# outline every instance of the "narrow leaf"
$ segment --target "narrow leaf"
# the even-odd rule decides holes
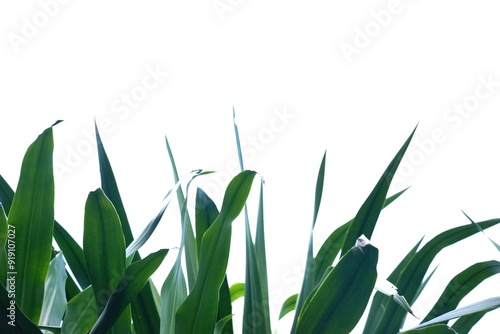
[[[389,187],[400,163],[407,149],[416,130],[416,127],[410,135],[391,162],[374,188],[357,213],[347,233],[341,256],[345,254],[360,235],[364,235],[369,239],[370,239],[381,211],[384,205]]]
[[[90,284],[90,279],[89,279],[85,262],[83,251],[79,245],[71,236],[60,224],[55,221],[54,224],[54,238],[59,248],[62,252],[65,259],[68,265],[79,284],[82,289],[86,289]]]
[[[177,188],[177,197],[182,220],[183,236],[184,240],[183,241],[185,253],[186,265],[186,272],[188,279],[189,290],[191,290],[194,284],[198,271],[197,252],[196,243],[191,222],[187,210],[187,203],[181,187]],[[179,182],[179,178],[175,161],[172,151],[167,138],[165,137],[167,149],[173,172],[174,182]]]
[[[401,334],[455,334],[459,333],[457,332],[453,329],[445,325],[433,325],[435,326],[430,326],[425,328],[406,331],[401,332]]]
[[[316,183],[314,204],[312,225],[310,233],[306,263],[304,276],[300,292],[298,296],[295,315],[292,327],[292,332],[294,332],[298,323],[298,319],[305,301],[317,284],[317,277],[318,275],[313,252],[314,244],[313,246],[314,241],[313,237],[314,233],[314,229],[316,222],[321,202],[323,190],[324,182],[326,159],[326,152],[325,150],[320,166],[317,177]],[[354,244],[354,242],[350,245]]]
[[[231,301],[233,302],[240,298],[244,296],[245,284],[243,283],[234,283],[230,288]]]

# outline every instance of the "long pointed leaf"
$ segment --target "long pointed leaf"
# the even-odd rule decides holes
[[[370,239],[381,211],[384,205],[389,187],[400,163],[407,149],[416,130],[416,127],[410,135],[391,162],[374,188],[357,213],[347,233],[342,251],[341,256],[345,254],[360,235],[364,235],[369,239]]]
[[[184,245],[186,264],[186,272],[188,279],[189,290],[191,290],[194,285],[198,270],[196,243],[191,222],[188,213],[186,209],[187,205],[186,199],[180,186],[177,190],[177,197],[183,225]],[[172,151],[167,138],[165,137],[167,149],[173,172],[174,182],[179,182],[179,178],[175,161]]]
[[[8,271],[16,272],[16,303],[28,318],[37,323],[40,316],[43,299],[45,279],[51,258],[54,215],[54,183],[52,155],[53,151],[53,133],[52,128],[47,128],[29,147],[24,157],[21,169],[21,173],[17,188],[8,217],[8,223],[14,227],[16,237],[11,241],[15,242],[15,267]]]
[[[313,241],[314,229],[320,206],[322,197],[324,182],[326,159],[326,152],[325,150],[319,169],[316,184],[312,225],[309,240],[305,271],[301,289],[297,300],[296,311],[292,327],[292,332],[294,332],[298,323],[298,319],[305,301],[311,292],[317,284],[316,279],[317,275],[313,251]]]
[[[125,209],[121,197],[111,164],[107,155],[98,130],[97,123],[95,123],[96,140],[101,180],[101,187],[106,195],[110,200],[115,208],[120,219],[121,224],[126,246],[129,246],[133,241],[133,236]],[[147,283],[131,305],[134,327],[138,332],[158,333],[160,329],[160,323],[159,312],[155,305],[151,285]],[[136,252],[132,261],[137,261],[141,259],[140,255]]]

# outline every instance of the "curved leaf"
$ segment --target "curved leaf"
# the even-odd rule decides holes
[[[279,319],[281,319],[290,312],[295,310],[296,303],[298,295],[299,294],[294,294],[286,299],[283,304],[281,310],[280,309]]]
[[[428,314],[422,321],[422,323],[430,320],[447,312],[454,310],[465,296],[486,279],[496,274],[500,273],[500,262],[496,261],[488,261],[474,264],[454,277],[447,286],[434,306]]]

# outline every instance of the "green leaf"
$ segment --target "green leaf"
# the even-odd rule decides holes
[[[424,277],[436,255],[443,249],[476,233],[477,229],[470,224],[450,229],[433,238],[418,251],[414,248],[397,267],[387,279],[399,288],[399,290],[406,298],[411,306],[414,302]],[[392,332],[397,332],[401,327],[407,314],[405,311],[384,295],[377,292],[372,301],[370,310],[363,333],[368,334],[384,334]],[[500,223],[500,219],[494,219],[478,223],[483,228],[488,228]]]
[[[449,327],[441,324],[442,325],[436,325],[425,328],[412,330],[401,332],[403,334],[443,334],[458,333]]]
[[[328,267],[330,267],[340,251],[343,245],[346,233],[350,227],[350,225],[354,219],[352,219],[332,232],[329,237],[325,240],[317,254],[314,260],[315,282],[315,284],[318,284],[326,271]],[[407,188],[387,198],[384,203],[384,209],[402,195],[409,188]]]
[[[257,248],[252,239],[247,213],[245,210],[246,244],[246,270],[243,321],[243,332],[256,334],[271,333],[267,281],[267,272],[265,254],[265,244],[263,230],[263,185],[261,180],[258,219],[258,225],[261,240],[259,242],[260,249],[259,250],[260,260],[257,254]]]
[[[68,302],[66,314],[63,321],[62,330],[62,334],[86,334],[90,331],[97,320],[99,315],[97,304],[92,287],[89,286]]]
[[[311,297],[305,302],[299,317],[295,333],[305,334],[334,333],[339,334],[350,333],[357,323],[364,312],[377,278],[376,266],[378,259],[378,249],[368,243],[361,242],[362,238],[339,262],[327,276]]]
[[[201,249],[201,244],[203,236],[206,231],[217,217],[219,212],[215,204],[212,200],[201,188],[197,188],[195,207],[196,237],[197,249],[198,253],[197,257],[199,258],[199,253]],[[231,296],[226,276],[219,291],[219,307],[217,315],[217,321],[220,321],[228,316],[232,314]],[[229,334],[233,332],[232,317],[229,317],[225,323],[221,333]]]
[[[245,284],[243,283],[236,283],[232,285],[231,286],[230,288],[231,302],[233,302],[240,298],[244,296]]]
[[[14,300],[8,295],[13,292],[6,290],[2,282],[0,285],[0,316],[2,320],[0,322],[0,332],[6,334],[43,334],[34,323],[29,320],[17,306]]]
[[[243,317],[243,333],[271,333],[268,294],[267,269],[267,265],[265,249],[265,243],[263,211],[263,180],[261,180],[261,187],[257,223],[256,240],[255,244],[253,242],[247,208],[245,204],[245,223],[246,245],[246,284]],[[241,171],[245,170],[244,169],[241,146],[234,108],[233,109],[233,122],[238,156]]]
[[[181,215],[183,232],[183,242],[185,251],[186,267],[186,274],[187,274],[189,290],[191,290],[194,285],[198,271],[197,252],[196,243],[191,222],[186,207],[187,207],[187,203],[183,193],[182,188],[178,187],[177,190],[177,195],[179,207]],[[168,141],[167,137],[165,137],[167,149],[173,172],[174,182],[179,182],[179,178],[176,165],[171,148]]]
[[[99,314],[101,313],[121,278],[124,274],[126,265],[125,258],[125,242],[119,218],[117,212],[112,204],[100,188],[89,194],[85,207],[83,249],[88,272],[98,309]],[[110,333],[129,333],[131,329],[131,321],[130,308],[122,314]]]
[[[66,308],[66,299],[65,286],[67,277],[65,267],[65,262],[61,253],[58,253],[53,259],[50,264],[45,284],[45,290],[40,320],[39,325],[59,327],[61,324]]]
[[[416,130],[416,126],[410,135],[391,162],[374,188],[357,213],[347,233],[345,241],[342,250],[341,256],[345,254],[360,235],[364,235],[369,239],[370,239],[381,211],[384,205],[389,187],[400,163],[407,149]]]
[[[220,212],[213,201],[201,188],[197,188],[195,203],[195,211],[196,233],[197,253],[198,259],[200,256],[201,244],[203,236],[206,231],[215,220]]]
[[[500,262],[496,261],[488,261],[474,264],[454,277],[446,287],[442,294],[434,306],[428,314],[422,321],[422,323],[430,320],[455,309],[463,298],[476,287],[486,279],[496,274],[500,273]]]
[[[54,224],[54,238],[59,248],[62,252],[65,259],[68,265],[79,284],[82,289],[86,289],[90,284],[90,279],[89,279],[85,262],[83,251],[79,245],[72,237],[60,224],[55,221]]]
[[[134,299],[148,281],[150,277],[160,265],[167,254],[169,250],[163,249],[149,255],[143,259],[133,263],[127,267],[126,271],[107,303],[97,322],[89,334],[106,333],[115,323],[122,313]]]
[[[161,289],[161,311],[160,315],[161,321],[161,334],[175,334],[176,312],[182,304],[187,299],[187,287],[185,278],[182,267],[181,256],[181,252],[180,249],[177,258]]]
[[[298,322],[298,318],[302,310],[303,304],[314,288],[317,284],[317,274],[313,250],[313,234],[320,205],[323,191],[324,180],[326,160],[326,152],[325,150],[319,169],[316,183],[314,207],[312,225],[309,240],[305,271],[301,289],[297,300],[296,311],[292,327],[292,332],[295,332]]]
[[[295,310],[296,302],[297,302],[298,294],[294,294],[286,299],[282,306],[281,311],[280,309],[279,319],[281,319],[290,312]]]
[[[17,188],[8,217],[8,224],[13,226],[15,236],[12,240],[15,244],[15,267],[8,270],[16,273],[16,302],[25,315],[35,323],[39,320],[42,306],[44,290],[44,284],[51,258],[54,215],[54,183],[52,155],[53,151],[53,133],[52,128],[48,128],[30,145],[23,159],[20,177]]]
[[[133,236],[125,209],[123,204],[114,173],[103,144],[96,123],[95,125],[96,139],[101,179],[101,187],[106,195],[110,200],[115,208],[120,219],[121,224],[126,246],[130,245],[133,241]],[[146,284],[141,292],[137,296],[131,304],[132,316],[135,329],[140,332],[151,333],[158,333],[160,329],[160,319],[158,311],[154,303],[154,299],[151,286],[150,284]],[[141,259],[139,254],[135,253],[133,261],[137,261]]]
[[[198,276],[194,288],[176,313],[176,333],[205,333],[214,331],[218,307],[219,288],[224,279],[228,261],[231,238],[231,223],[240,213],[243,208],[249,193],[256,173],[252,171],[245,171],[238,174],[229,184],[226,190],[220,214],[204,235],[201,247]]]

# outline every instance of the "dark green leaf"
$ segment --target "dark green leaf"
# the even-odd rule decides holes
[[[400,163],[407,149],[416,130],[415,128],[391,162],[374,188],[357,213],[347,233],[345,241],[343,246],[341,255],[345,254],[360,235],[364,235],[369,239],[370,239],[381,211],[384,205],[389,187]]]
[[[306,334],[335,333],[337,334],[350,333],[361,317],[365,309],[375,284],[377,276],[376,267],[378,259],[378,249],[369,244],[363,246],[359,245],[352,248],[329,273],[311,297],[305,303],[299,316],[295,334]]]

